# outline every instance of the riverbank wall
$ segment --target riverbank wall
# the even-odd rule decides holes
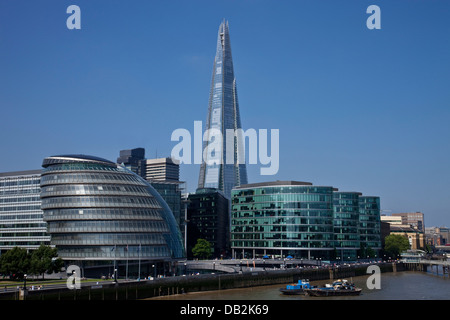
[[[329,280],[367,275],[367,269],[369,265],[358,265],[356,266],[341,266],[337,268],[310,268],[304,269],[296,268],[280,270],[272,270],[226,274],[207,274],[191,276],[182,276],[162,278],[151,280],[135,282],[120,282],[116,284],[89,286],[83,286],[75,291],[64,288],[35,291],[29,291],[23,299],[30,300],[135,300],[193,292],[220,290],[279,284],[295,283],[300,279],[307,279],[311,281],[322,280]],[[407,270],[403,263],[378,263],[381,272],[395,272]],[[16,300],[15,296],[3,296],[4,299]]]

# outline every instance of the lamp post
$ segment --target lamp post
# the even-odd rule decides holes
[[[24,274],[24,281],[23,290],[26,290],[26,286],[27,274]]]

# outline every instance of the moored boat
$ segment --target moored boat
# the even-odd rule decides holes
[[[318,288],[304,289],[305,293],[311,296],[321,297],[328,296],[353,296],[360,295],[362,289],[356,287],[352,284],[345,280],[339,280],[332,283],[333,284],[328,284],[324,287]]]
[[[311,286],[308,280],[298,280],[297,284],[288,285],[284,288],[280,288],[280,292],[286,295],[294,295],[305,294],[305,290],[307,289],[316,288],[312,286]]]

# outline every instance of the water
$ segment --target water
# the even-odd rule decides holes
[[[288,284],[224,290],[205,292],[197,292],[180,295],[167,296],[150,299],[153,300],[283,300],[287,301],[294,300],[316,300],[320,299],[335,300],[450,300],[450,280],[448,275],[445,276],[421,272],[404,271],[395,273],[381,273],[381,289],[368,289],[366,283],[368,276],[361,276],[348,279],[354,282],[356,286],[362,288],[362,292],[360,296],[339,297],[314,297],[299,295],[290,296],[281,294],[278,290]],[[312,281],[311,284],[321,286],[331,281],[321,280],[323,281]]]

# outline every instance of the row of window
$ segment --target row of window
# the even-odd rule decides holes
[[[29,194],[40,194],[41,189],[40,189],[39,185],[37,186],[21,188],[4,188],[0,189],[0,196],[22,195]]]
[[[40,203],[38,204],[30,204],[18,206],[0,206],[0,212],[3,213],[9,212],[14,213],[18,213],[25,211],[32,211],[41,210],[41,205]]]
[[[335,244],[333,241],[299,241],[293,240],[291,241],[285,240],[255,241],[243,240],[232,240],[232,247],[235,248],[294,248],[300,248],[305,249],[309,248],[314,249],[333,249]]]
[[[148,188],[144,186],[124,185],[80,185],[68,184],[66,185],[61,185],[47,186],[42,188],[41,196],[43,197],[62,195],[119,195],[123,196],[128,195],[148,195]]]
[[[146,208],[138,209],[140,208],[122,208],[118,209],[114,208],[84,208],[82,209],[60,209],[46,210],[45,215],[46,219],[59,220],[57,219],[66,220],[70,220],[74,217],[79,217],[75,219],[77,219],[81,216],[85,219],[91,219],[87,217],[91,217],[100,220],[104,217],[111,219],[134,219],[140,217],[145,217],[146,220],[150,218],[153,220],[160,220],[161,216],[158,209]]]
[[[2,232],[4,231],[0,232],[0,239],[5,238],[12,237],[10,238],[29,237],[33,238],[40,237],[49,237],[46,233],[45,231],[35,232],[26,231],[22,232]]]
[[[248,219],[236,217],[232,217],[232,225],[293,225],[291,226],[298,225],[333,225],[333,224],[331,219],[313,218],[293,217],[277,217],[269,218],[271,217],[257,218],[252,218]]]
[[[253,211],[255,212],[248,211],[232,212],[232,218],[253,218],[258,219],[266,217],[277,217],[281,218],[294,217],[321,217],[327,220],[331,220],[333,217],[332,211],[314,210],[297,211],[269,210],[263,211]]]
[[[111,245],[112,247],[115,245],[140,245],[138,244],[147,245],[163,245],[166,243],[161,233],[120,233],[111,233],[113,234],[105,233],[85,233],[81,234],[52,234],[52,243],[56,245],[56,246],[61,245]]]
[[[310,202],[312,203],[304,202],[268,202],[264,203],[243,204],[239,205],[233,204],[231,209],[234,211],[249,210],[257,210],[278,209],[323,209],[321,210],[328,209],[332,209],[332,204],[328,202]]]
[[[83,232],[168,232],[168,229],[165,223],[161,221],[65,221],[63,222],[54,222],[49,225],[48,231],[51,233],[60,233]]]
[[[67,173],[69,174],[64,174],[56,175],[58,174],[43,175],[41,178],[41,186],[55,184],[78,183],[126,183],[140,185],[146,185],[135,176],[130,174],[110,174],[90,173],[92,174],[84,173]]]
[[[148,258],[167,257],[171,255],[166,245],[141,246],[137,245],[123,245],[121,246],[107,246],[85,247],[59,247],[58,252],[59,256],[63,256],[65,258],[106,258],[117,259],[122,258],[126,259],[131,258],[143,259]]]
[[[278,194],[258,195],[242,197],[234,196],[232,202],[233,204],[246,203],[272,202],[331,202],[333,199],[332,195],[316,194],[303,194],[290,193],[286,194]]]
[[[146,197],[92,197],[88,196],[84,197],[72,197],[67,197],[43,198],[41,205],[42,209],[48,209],[62,207],[85,207],[98,206],[119,207],[123,206],[128,207],[148,207],[159,208],[160,206],[158,202],[154,198]]]
[[[40,201],[40,196],[38,195],[34,195],[30,196],[25,196],[27,197],[22,196],[18,196],[10,197],[12,196],[4,197],[0,197],[0,204],[20,203],[23,202],[31,202]]]
[[[10,179],[6,178],[8,179],[0,179],[0,188],[5,187],[18,186],[39,185],[40,183],[40,179],[38,178],[18,179],[14,178]]]
[[[55,164],[51,166],[49,166],[43,169],[43,174],[65,171],[85,171],[83,170],[92,171],[111,171],[113,172],[124,171],[115,166],[107,166],[103,164],[93,163],[65,163],[63,164]]]

